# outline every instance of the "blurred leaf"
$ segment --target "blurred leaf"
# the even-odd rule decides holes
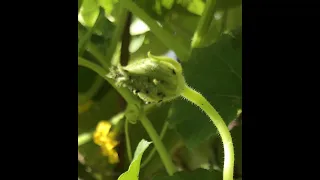
[[[179,161],[180,166],[188,170],[194,170],[200,167],[206,169],[210,169],[211,165],[210,165],[213,158],[213,150],[211,141],[207,140],[209,141],[205,141],[198,146],[192,149],[188,149],[187,147],[183,146],[178,149],[175,153],[175,156],[178,163]]]
[[[145,140],[143,138],[138,145],[134,154],[134,157],[129,167],[128,171],[127,171],[121,175],[118,179],[119,180],[138,180],[139,178],[140,165],[142,156],[144,152],[148,147],[148,146],[152,143]]]
[[[79,13],[81,5],[82,5],[83,1],[84,0],[78,0],[78,13]]]
[[[103,179],[111,179],[113,178],[110,174],[113,168],[115,168],[108,163],[108,157],[103,156],[100,147],[92,141],[92,134],[95,130],[98,123],[102,120],[107,120],[112,122],[110,123],[117,123],[117,118],[121,118],[121,114],[119,115],[118,113],[120,109],[117,105],[119,95],[117,93],[114,89],[110,89],[106,95],[99,101],[95,102],[90,110],[78,116],[78,149],[80,153],[84,156],[85,160],[87,166],[91,168],[93,172],[103,177]]]
[[[186,37],[191,40],[191,39],[196,28],[196,25],[199,21],[200,17],[191,13],[187,11],[181,7],[180,6],[176,6],[172,12],[168,13],[168,14],[166,17],[166,22],[172,29],[174,33],[175,31],[177,35],[181,35],[182,37]]]
[[[190,12],[197,15],[201,16],[205,6],[205,2],[204,2],[201,0],[177,0],[177,4],[178,4],[185,8]]]
[[[242,0],[216,0],[216,8],[219,9],[233,8],[238,6],[242,4]]]
[[[151,17],[155,20],[158,21],[162,21],[167,12],[169,12],[169,10],[161,7],[163,6],[159,0],[139,0],[134,2],[141,8]]]
[[[130,34],[133,36],[143,34],[149,31],[150,30],[148,26],[149,25],[146,25],[143,21],[136,17],[133,20],[133,21],[130,26]]]
[[[93,101],[86,96],[87,95],[78,94],[78,113],[79,115],[88,111],[89,111],[93,104]]]
[[[108,40],[112,38],[112,34],[115,28],[115,25],[106,18],[104,16],[101,21],[97,26],[95,29],[95,34],[96,34],[103,37],[104,40]]]
[[[78,92],[82,92],[83,93],[88,91],[93,83],[97,75],[96,74],[96,73],[89,69],[81,66],[78,66]]]
[[[226,23],[224,31],[229,31],[229,32],[235,29],[240,27],[242,24],[242,6],[236,6],[238,7],[230,8],[228,9],[226,13],[227,13]]]
[[[133,61],[141,59],[148,57],[147,56],[148,51],[151,51],[152,54],[159,55],[165,54],[168,50],[168,49],[153,33],[149,32],[148,31],[145,35],[145,39],[141,47],[135,52],[130,55],[130,61]]]
[[[173,176],[156,176],[151,180],[193,180],[197,179],[206,180],[221,180],[222,178],[222,173],[221,173],[217,171],[210,171],[203,169],[200,168],[193,171],[189,172],[184,171],[175,173]]]
[[[173,5],[175,2],[175,0],[159,0],[157,1],[161,1],[162,6],[166,8],[167,9],[171,9]]]
[[[111,15],[112,11],[114,7],[114,3],[115,4],[119,1],[117,0],[97,0],[98,4],[102,7],[103,7],[107,15]]]
[[[202,94],[215,108],[226,122],[227,124],[236,118],[238,108],[241,109],[242,97],[242,48],[234,49],[232,45],[234,39],[228,35],[224,35],[219,42],[208,47],[199,49],[194,49],[189,61],[183,65],[185,77],[188,84]],[[169,121],[172,125],[176,125],[176,129],[182,137],[189,148],[196,147],[200,143],[216,133],[216,129],[214,125],[207,115],[200,110],[199,108],[185,100],[180,99],[173,101],[173,105],[170,111]]]
[[[91,174],[87,171],[87,167],[86,166],[82,164],[78,161],[78,179],[81,178],[79,179],[90,180],[95,180],[95,178],[91,175],[93,174]]]
[[[80,11],[78,15],[78,21],[84,26],[89,27],[93,27],[98,17],[99,13],[99,6],[96,1],[92,0],[83,0],[82,7],[81,5]]]
[[[132,53],[136,52],[143,44],[144,43],[145,35],[141,35],[139,36],[135,36],[131,37],[131,41],[129,47],[129,52]]]
[[[101,150],[101,148],[92,141],[90,141],[77,148],[79,149],[78,150],[83,156],[84,157],[86,166],[90,168],[92,174],[96,174],[101,176],[104,177],[111,173],[112,169],[112,168],[108,163],[108,158],[102,155]]]
[[[95,128],[98,122],[102,120],[106,120],[110,119],[113,115],[117,114],[120,110],[120,105],[116,105],[120,102],[118,101],[119,95],[114,89],[110,89],[109,91],[100,101],[94,102],[92,106],[89,111],[85,112],[78,116],[78,134],[84,133],[90,131]]]

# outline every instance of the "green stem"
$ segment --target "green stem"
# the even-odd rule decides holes
[[[160,138],[153,126],[152,124],[146,116],[145,114],[142,114],[140,118],[140,121],[145,129],[149,135],[154,145],[157,150],[162,161],[167,171],[167,172],[170,176],[174,174],[177,171],[175,165],[174,165],[170,156]]]
[[[82,134],[78,136],[78,147],[83,145],[84,144],[85,144],[92,140],[92,138],[93,130],[92,132],[84,133],[82,133]]]
[[[89,53],[90,52],[99,62],[103,67],[105,70],[109,70],[109,66],[107,62],[106,63],[104,55],[98,50],[98,49],[90,40],[87,45],[87,49]],[[79,38],[82,38],[85,34],[84,30],[78,28],[78,34]]]
[[[156,151],[156,147],[155,149],[154,147],[148,155],[146,159],[142,162],[140,168],[141,166],[141,169],[147,165],[149,163]],[[162,140],[165,134],[169,124],[167,123],[169,122],[165,122],[162,128],[160,135],[160,139]]]
[[[98,74],[110,83],[126,101],[129,104],[134,104],[138,106],[139,106],[140,102],[140,100],[129,91],[129,89],[124,88],[120,88],[116,86],[114,80],[107,78],[106,75],[108,72],[103,68],[98,65],[87,60],[81,57],[78,57],[78,65],[89,68]]]
[[[124,9],[122,4],[123,4],[122,0],[120,0],[120,12],[116,22],[116,28],[114,32],[113,33],[113,37],[110,46],[108,47],[105,59],[105,61],[109,63],[112,60],[114,53],[116,50],[118,44],[121,39],[124,29],[126,23],[125,23],[128,15],[128,11],[125,8]]]
[[[132,157],[131,142],[130,144],[129,129],[128,130],[129,123],[127,119],[125,121],[125,130],[126,146],[127,152],[129,161],[131,162],[133,158]]]
[[[104,18],[103,14],[100,9],[98,17],[92,28],[89,28],[89,29],[80,39],[78,43],[78,56],[82,56],[82,55],[85,50],[87,45],[91,38],[92,34],[95,29],[103,19]]]
[[[224,163],[223,176],[223,180],[233,180],[234,166],[234,149],[231,135],[227,126],[221,117],[211,104],[199,93],[188,86],[186,85],[183,92],[182,91],[182,96],[193,103],[199,107],[209,116],[213,123],[216,127],[222,139],[222,141],[224,149]]]
[[[201,47],[202,44],[204,40],[206,34],[208,33],[210,25],[214,17],[214,10],[216,2],[216,0],[207,0],[206,3],[205,8],[203,12],[199,22],[196,30],[194,34],[191,46],[192,48]]]
[[[138,17],[148,25],[150,29],[160,41],[170,49],[172,49],[182,61],[187,61],[189,57],[189,48],[184,46],[184,45],[175,40],[176,39],[173,35],[166,31],[153,19],[142,9],[135,4],[132,0],[123,0],[123,4],[125,8],[126,8],[130,11],[136,16]]]
[[[93,84],[90,88],[85,94],[85,95],[88,99],[92,99],[93,97],[99,90],[102,86],[105,81],[104,80],[101,76],[98,75],[96,78],[96,79]]]

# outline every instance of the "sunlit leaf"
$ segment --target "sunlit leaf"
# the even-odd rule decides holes
[[[129,47],[129,52],[132,53],[136,52],[143,44],[145,37],[145,35],[141,35],[139,36],[133,36],[131,39],[131,41]]]
[[[80,7],[80,11],[78,15],[78,21],[84,26],[89,27],[93,27],[99,15],[99,6],[96,1],[92,0],[83,0],[82,6]]]
[[[143,34],[149,31],[150,30],[148,26],[141,20],[138,18],[134,18],[134,19],[130,26],[130,34],[133,36]]]
[[[142,156],[144,152],[148,147],[148,146],[152,143],[145,140],[143,138],[138,145],[134,154],[134,157],[129,167],[128,171],[122,174],[121,175],[118,179],[119,180],[137,180],[139,179],[140,165]]]

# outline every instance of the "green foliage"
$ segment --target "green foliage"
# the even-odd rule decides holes
[[[141,140],[136,149],[135,154],[134,152],[134,157],[129,167],[128,171],[127,171],[121,175],[118,179],[119,180],[138,180],[139,178],[140,165],[142,156],[144,152],[148,147],[148,146],[152,143],[145,140]]]
[[[174,174],[174,176],[156,176],[151,180],[192,180],[196,179],[207,180],[218,180],[222,179],[222,175],[220,172],[214,171],[209,171],[204,169],[200,169],[200,168],[190,172],[179,172]]]
[[[121,55],[122,33],[127,13],[121,13],[124,8],[133,15],[129,30],[130,39],[128,48],[130,65],[148,58],[148,52],[156,56],[163,56],[170,50],[175,52],[181,62],[184,77],[188,85],[203,95],[208,101],[219,113],[227,125],[237,117],[238,111],[242,109],[242,0],[216,0],[213,10],[213,17],[204,28],[201,47],[191,48],[191,43],[206,6],[206,0],[126,0],[139,8],[133,8],[125,4],[121,4],[122,0],[78,0],[78,41],[79,57],[87,63],[95,63],[88,66],[79,65],[78,70],[78,150],[84,160],[79,163],[79,178],[86,180],[95,179],[99,180],[134,179],[145,180],[150,179],[155,180],[222,179],[223,155],[222,143],[219,134],[207,115],[201,109],[181,98],[174,99],[173,101],[155,105],[145,105],[131,92],[126,89],[116,86],[114,81],[107,79],[106,75],[110,72],[110,64],[118,64]],[[115,140],[120,143],[115,148],[119,156],[119,164],[110,164],[107,157],[102,155],[101,149],[93,140],[93,134],[98,123],[103,120],[112,122],[112,131],[118,131]],[[161,141],[175,166],[183,170],[170,177],[159,151],[154,145],[153,140],[147,132],[147,128],[140,121],[140,113],[146,113],[157,134],[162,134]],[[233,141],[235,157],[235,176],[241,178],[242,174],[242,125],[232,128],[231,133]],[[124,118],[131,118],[128,130],[131,148],[137,147],[134,161],[129,161],[123,121],[112,121],[119,113],[126,114]],[[154,150],[156,150],[145,166],[141,166]],[[168,128],[162,133],[165,123],[169,123]],[[132,113],[128,107],[135,109]]]
[[[210,101],[227,123],[228,123],[235,119],[238,110],[241,109],[242,95],[242,78],[241,47],[235,47],[233,44],[235,39],[228,35],[224,35],[219,42],[208,47],[194,50],[188,63],[183,65],[184,72],[187,83],[192,87],[196,88],[202,94]],[[216,130],[208,119],[207,115],[200,110],[184,100],[180,99],[173,102],[173,105],[170,111],[169,122],[176,126],[177,130],[190,148],[196,147],[201,142],[215,134]]]

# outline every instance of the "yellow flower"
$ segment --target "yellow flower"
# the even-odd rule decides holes
[[[119,142],[115,140],[116,136],[117,135],[113,132],[110,132],[111,127],[112,125],[107,121],[102,121],[100,122],[99,122],[94,133],[94,142],[101,147],[103,156],[104,155],[107,156],[110,164],[114,164],[119,162],[119,158],[117,153],[114,149],[119,143]]]

